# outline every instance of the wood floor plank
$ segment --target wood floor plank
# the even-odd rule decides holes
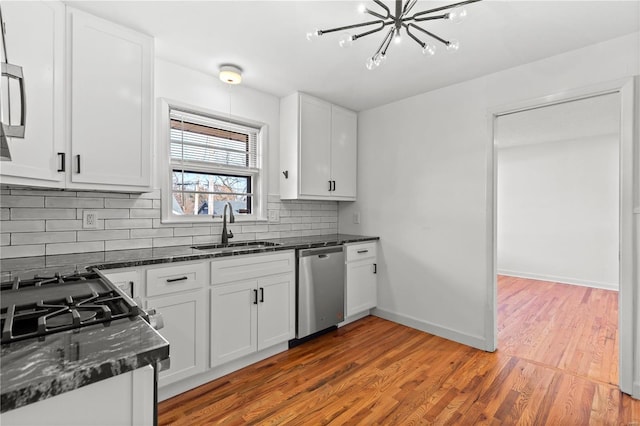
[[[159,404],[159,425],[165,425],[441,425],[627,425],[640,422],[640,402],[620,393],[617,387],[617,294],[613,292],[510,277],[498,277],[498,352],[487,353],[382,319],[370,316],[275,356],[170,399]]]

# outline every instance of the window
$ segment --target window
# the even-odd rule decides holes
[[[170,187],[171,205],[164,205],[170,212],[168,218],[181,221],[208,216],[221,216],[226,202],[230,203],[237,218],[243,217],[254,220],[261,217],[261,180],[262,164],[260,153],[262,131],[261,127],[185,110],[169,107],[169,150],[171,181]]]

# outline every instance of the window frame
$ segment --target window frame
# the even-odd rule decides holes
[[[209,117],[214,119],[257,129],[256,154],[256,164],[257,172],[238,173],[238,169],[233,169],[220,165],[198,167],[199,172],[221,174],[230,174],[246,176],[251,176],[253,180],[252,185],[252,214],[246,214],[234,213],[235,220],[241,222],[247,222],[266,221],[267,193],[267,179],[268,175],[266,146],[268,138],[268,124],[254,120],[197,107],[172,100],[160,98],[158,112],[158,136],[163,143],[159,144],[161,151],[157,153],[159,167],[158,171],[161,184],[161,223],[175,223],[208,224],[222,222],[222,216],[202,215],[177,215],[173,213],[173,184],[172,177],[174,168],[171,159],[170,149],[171,145],[170,116],[171,109],[179,110],[187,113]]]

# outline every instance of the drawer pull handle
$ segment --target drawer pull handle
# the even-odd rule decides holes
[[[254,299],[253,304],[257,305],[258,303],[258,290],[256,289],[253,290],[254,294]]]
[[[263,303],[264,303],[264,288],[261,287],[260,290],[260,302]]]
[[[377,274],[377,265],[375,262],[373,265],[374,269],[373,273],[376,274]]]
[[[368,253],[368,249],[361,249],[363,250],[358,250],[357,253],[359,254]]]
[[[188,277],[186,276],[182,276],[184,277],[174,278],[166,279],[167,284],[168,283],[171,283],[181,281],[188,280]]]

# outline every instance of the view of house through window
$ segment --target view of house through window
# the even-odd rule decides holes
[[[257,150],[259,129],[225,121],[217,118],[171,109],[170,114],[170,151],[172,178],[172,213],[179,216],[192,215],[222,215],[225,203],[230,202],[235,214],[243,214],[250,215],[254,213],[256,194],[254,194],[255,182],[260,172]]]

